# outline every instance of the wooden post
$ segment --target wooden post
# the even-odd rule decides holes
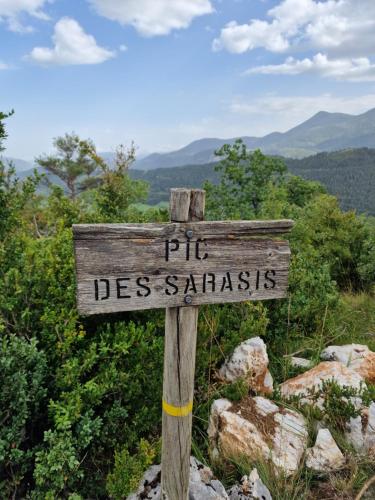
[[[197,306],[166,308],[163,396],[162,443],[162,487],[163,495],[169,500],[187,500],[189,488],[190,461],[192,426],[192,414],[197,331],[198,305]],[[170,200],[170,214],[171,222],[177,222],[202,221],[204,216],[205,194],[204,190],[172,189]],[[187,239],[194,238],[194,234],[187,234]],[[184,300],[189,304],[189,295]]]

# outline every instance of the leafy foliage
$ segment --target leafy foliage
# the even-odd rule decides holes
[[[69,191],[71,198],[76,198],[78,188],[85,189],[88,185],[87,180],[102,163],[102,159],[97,155],[95,147],[91,140],[81,140],[77,134],[65,134],[65,136],[54,139],[54,146],[56,150],[56,155],[44,156],[37,158],[36,161],[39,165],[58,177],[63,181]]]
[[[129,169],[135,158],[135,149],[133,144],[127,152],[123,145],[117,149],[114,164],[114,168],[110,168],[106,163],[102,162],[102,175],[98,178],[100,185],[96,191],[95,198],[98,207],[98,211],[104,221],[119,222],[123,221],[131,204],[145,200],[148,192],[148,185],[143,181],[138,180],[132,181],[129,177]]]
[[[0,344],[0,371],[1,375],[0,398],[0,497],[7,498],[25,493],[25,484],[21,481],[31,472],[36,447],[40,441],[43,427],[43,415],[46,410],[46,394],[47,370],[45,354],[39,350],[35,338],[29,342],[12,335],[8,337],[3,337]],[[5,325],[0,323],[0,332],[5,330]]]
[[[324,190],[323,186],[331,194],[337,197],[342,210],[355,210],[359,213],[375,216],[375,177],[374,173],[375,157],[375,149],[360,148],[316,154],[302,159],[296,159],[285,157],[281,158],[291,174],[305,180],[321,183],[320,189]],[[156,204],[162,201],[168,201],[170,187],[182,187],[199,188],[206,180],[215,185],[220,183],[220,173],[216,169],[217,163],[193,164],[187,163],[183,166],[170,166],[147,171],[134,169],[130,173],[133,179],[143,179],[150,184],[150,191],[148,199],[149,204]]]
[[[0,152],[3,151],[4,151],[3,141],[5,140],[7,136],[4,120],[11,116],[14,112],[12,111],[9,113],[0,112]]]
[[[115,452],[115,463],[113,472],[108,475],[107,488],[111,498],[118,500],[122,500],[129,494],[137,490],[139,483],[142,478],[144,471],[152,464],[156,454],[156,450],[145,440],[141,439],[137,455],[130,455],[127,448]]]
[[[218,187],[208,183],[204,184],[208,194],[208,201],[207,208],[209,217],[218,219],[227,218],[249,218],[259,215],[261,204],[266,196],[269,187],[280,183],[286,171],[286,167],[281,161],[264,156],[258,149],[252,153],[248,151],[242,140],[238,139],[232,146],[227,144],[216,152],[217,156],[222,157],[222,161],[215,168],[222,173]]]

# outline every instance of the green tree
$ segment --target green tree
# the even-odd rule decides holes
[[[112,167],[107,163],[101,162],[102,174],[98,179],[99,186],[96,191],[95,196],[96,202],[101,216],[104,220],[114,222],[121,222],[126,220],[126,213],[130,205],[136,202],[142,201],[146,199],[148,191],[148,186],[146,182],[139,180],[132,180],[129,175],[129,169],[135,159],[135,148],[133,143],[128,150],[122,144],[117,148],[114,163]]]
[[[326,194],[327,191],[323,185],[318,182],[314,181],[310,181],[306,180],[301,177],[293,175],[291,175],[287,178],[285,186],[287,191],[287,197],[288,203],[295,205],[299,207],[303,207],[309,202],[316,196],[320,194]]]
[[[358,268],[359,272],[364,288],[367,288],[375,290],[374,281],[375,283],[375,218],[371,217],[362,219],[365,227],[366,235],[361,255],[359,259],[359,263]]]
[[[69,192],[70,198],[75,199],[80,189],[87,189],[87,180],[102,164],[103,160],[97,155],[95,146],[91,140],[81,140],[78,135],[71,133],[54,139],[53,144],[56,150],[56,155],[51,155],[43,156],[36,158],[36,162],[50,173],[56,175],[65,185]]]
[[[38,177],[29,177],[22,183],[16,178],[14,166],[10,165],[6,167],[0,158],[0,265],[1,267],[2,250],[5,240],[10,238],[14,229],[17,229],[21,222],[21,214],[34,192],[38,181]],[[0,112],[0,152],[5,150],[3,143],[7,136],[4,120],[13,114],[13,111],[7,114]]]
[[[5,113],[0,111],[0,152],[4,151],[3,142],[7,137],[7,135],[5,127],[4,120],[11,116],[14,112],[12,111],[8,113]],[[1,164],[1,160],[0,162]]]
[[[322,261],[328,265],[332,279],[336,281],[340,288],[359,289],[362,285],[358,267],[360,258],[363,253],[367,234],[363,222],[353,211],[341,212],[337,198],[324,194],[318,196],[306,205],[304,212],[296,223],[292,236],[291,243],[298,248],[312,247]]]
[[[223,158],[215,168],[222,174],[219,185],[215,186],[209,183],[204,184],[208,194],[208,202],[207,206],[209,215],[220,218],[253,218],[260,213],[262,203],[266,196],[269,185],[278,185],[282,180],[287,169],[282,161],[263,155],[259,149],[253,152],[248,151],[242,140],[238,139],[233,145],[226,144],[216,152],[217,156]]]

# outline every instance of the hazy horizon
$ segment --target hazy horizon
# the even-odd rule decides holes
[[[262,136],[276,131],[284,132],[322,111],[360,114],[375,107],[375,66],[374,57],[375,3],[368,0],[315,1],[311,0],[179,0],[172,3],[166,0],[80,0],[71,3],[67,0],[0,0],[0,65],[1,111],[15,110],[15,115],[7,121],[6,155],[30,161],[37,155],[51,151],[53,137],[74,131],[84,138],[92,138],[100,151],[113,151],[119,143],[129,144],[133,139],[138,146],[140,155],[175,150],[203,137],[228,138],[242,136]]]

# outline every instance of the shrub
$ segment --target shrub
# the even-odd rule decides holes
[[[0,371],[1,375],[0,398],[0,494],[1,498],[19,498],[26,493],[26,485],[32,481],[31,474],[35,453],[45,426],[47,372],[46,357],[39,349],[35,338],[30,341],[13,336],[3,337],[0,343]]]
[[[136,455],[131,455],[126,447],[119,451],[115,451],[115,461],[113,471],[107,476],[107,489],[111,499],[121,500],[126,498],[128,494],[136,491],[141,480],[145,470],[151,465],[157,453],[155,449],[146,440],[141,439]]]

